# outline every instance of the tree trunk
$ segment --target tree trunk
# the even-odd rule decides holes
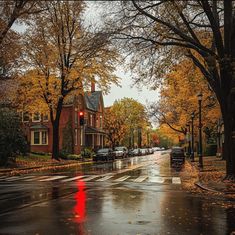
[[[225,179],[230,180],[235,180],[235,88],[234,88],[232,89],[231,89],[227,100],[225,100],[224,105],[221,105],[222,115],[223,115],[224,127],[224,133],[225,137],[224,146],[224,157],[226,161],[226,175]]]
[[[53,123],[53,139],[52,154],[52,159],[60,160],[59,159],[59,121],[56,119]]]
[[[53,138],[52,155],[52,159],[60,160],[59,159],[59,125],[60,119],[63,103],[63,97],[61,97],[58,102],[56,111],[56,115],[54,120],[52,120],[53,132]]]

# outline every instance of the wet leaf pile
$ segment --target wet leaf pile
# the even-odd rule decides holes
[[[235,182],[224,180],[226,171],[225,170],[225,161],[220,159],[214,156],[212,157],[204,157],[203,160],[204,165],[202,170],[198,166],[198,161],[193,162],[187,161],[180,174],[182,178],[182,186],[183,188],[192,192],[202,192],[205,194],[222,195],[226,197],[235,198]],[[211,191],[203,190],[195,187],[195,183],[199,182],[206,188],[211,189]]]

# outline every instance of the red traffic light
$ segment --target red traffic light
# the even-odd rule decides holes
[[[80,126],[83,126],[85,122],[84,117],[84,111],[80,111],[79,114],[79,118]]]

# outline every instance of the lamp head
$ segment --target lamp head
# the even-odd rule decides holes
[[[203,96],[201,92],[196,96],[198,97],[198,101],[201,101],[202,100],[202,96]]]

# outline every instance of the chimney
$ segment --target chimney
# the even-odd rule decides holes
[[[96,80],[92,79],[91,84],[91,92],[95,92],[95,81]]]

